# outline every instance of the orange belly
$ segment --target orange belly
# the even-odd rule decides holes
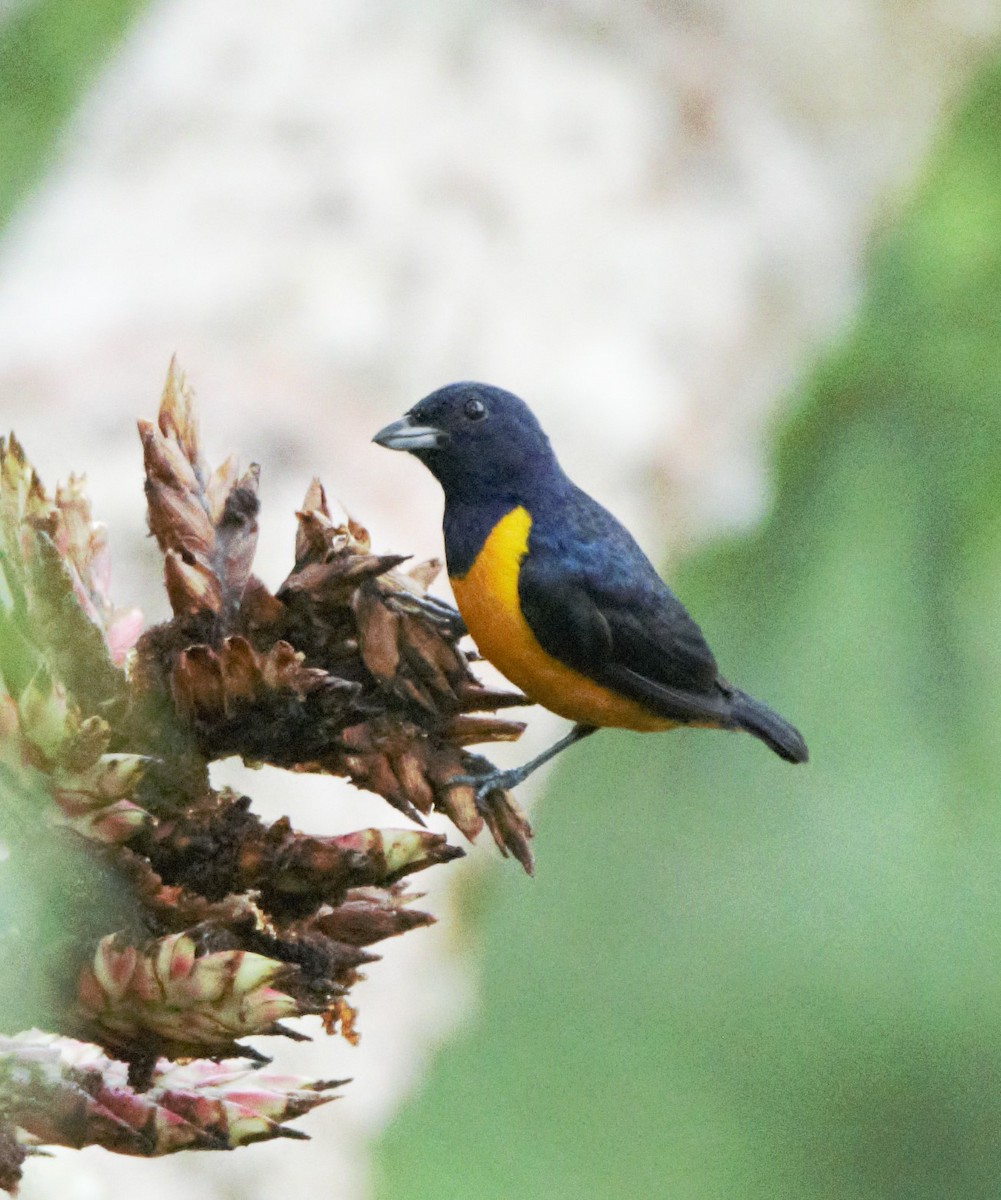
[[[465,576],[450,579],[460,612],[481,654],[535,702],[572,721],[588,725],[620,727],[646,732],[672,728],[677,724],[649,712],[637,703],[607,689],[558,661],[541,647],[521,613],[518,595],[519,566],[527,551],[531,517],[523,507],[516,507],[497,523]]]

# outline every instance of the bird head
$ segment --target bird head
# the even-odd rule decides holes
[[[548,439],[526,403],[510,392],[479,382],[459,382],[440,389],[423,398],[400,419],[379,431],[372,440],[386,448],[408,451],[423,462],[442,484],[447,496],[478,499],[498,493],[519,494],[535,479],[545,478],[555,461]]]

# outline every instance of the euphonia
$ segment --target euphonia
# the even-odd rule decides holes
[[[512,788],[560,751],[603,726],[655,732],[683,725],[748,731],[789,763],[806,762],[809,753],[801,734],[773,710],[723,679],[701,631],[624,526],[565,475],[541,426],[525,402],[510,392],[478,382],[459,382],[432,392],[372,439],[381,446],[414,454],[444,488],[444,538],[448,573],[460,614],[480,653],[535,702],[576,723],[570,733],[524,766],[475,778],[478,803],[495,788]]]

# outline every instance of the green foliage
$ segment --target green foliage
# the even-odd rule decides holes
[[[110,864],[95,856],[80,839],[45,827],[42,817],[51,801],[40,777],[16,771],[0,760],[0,838],[5,852],[0,858],[0,961],[9,965],[0,978],[0,1035],[35,1027],[62,1029],[74,1002],[77,971],[84,961],[83,946],[92,949],[108,928],[120,928],[146,936],[134,898]]]
[[[29,1011],[36,1020],[39,1014],[65,1006],[67,1000],[50,969],[53,963],[62,965],[60,948],[77,935],[81,920],[100,921],[104,907],[115,899],[113,882],[90,864],[88,871],[81,870],[82,856],[72,842],[56,839],[44,846],[32,835],[48,797],[26,772],[0,762],[0,791],[3,801],[0,823],[0,960],[18,969],[6,971],[6,983],[0,991],[0,1029],[21,1028]],[[0,23],[0,223],[4,224],[50,162],[58,134],[101,63],[120,38],[132,17],[144,8],[143,0],[26,0]],[[38,665],[37,649],[25,635],[22,588],[12,569],[8,546],[0,554],[0,678],[18,695]],[[79,626],[78,632],[93,641],[95,629]],[[49,953],[38,954],[39,931]],[[99,673],[102,683],[108,673],[102,662]],[[18,852],[10,859],[5,854],[16,845]]]
[[[144,8],[146,0],[26,0],[0,27],[0,226],[7,220],[16,206],[40,176],[53,151],[55,139],[96,70],[121,37],[133,17]]]
[[[510,872],[492,882],[485,917],[484,1008],[474,1028],[442,1055],[421,1098],[407,1108],[382,1143],[380,1196],[443,1200],[738,1197],[742,1200],[907,1198],[964,1200],[997,1195],[1001,1170],[1001,952],[1001,705],[1001,396],[1001,69],[981,78],[906,217],[874,258],[868,297],[851,337],[816,373],[781,444],[775,510],[759,533],[700,554],[676,581],[730,676],[801,725],[813,753],[809,767],[790,769],[748,738],[691,731],[656,737],[603,733],[566,755],[538,822],[538,879],[530,886]]]

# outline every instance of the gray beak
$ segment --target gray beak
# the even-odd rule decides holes
[[[447,432],[433,426],[415,424],[409,416],[405,416],[379,431],[372,439],[376,444],[393,450],[412,451],[441,449],[449,440]]]

